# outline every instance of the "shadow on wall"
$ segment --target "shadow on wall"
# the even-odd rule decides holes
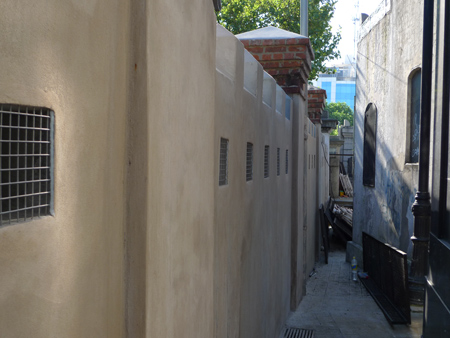
[[[363,58],[368,62],[372,63],[372,64],[383,72],[387,73],[390,76],[394,78],[400,82],[405,85],[407,85],[407,82],[394,74],[390,72],[385,68],[381,66],[375,62],[365,55],[358,51],[358,53],[357,51],[358,56]],[[361,74],[363,74],[360,70],[359,65],[357,66],[358,72],[358,77],[361,77]]]
[[[357,244],[362,244],[362,231],[366,232],[380,240],[389,243],[412,256],[412,245],[410,238],[413,233],[413,216],[411,210],[416,191],[415,184],[417,165],[405,165],[403,169],[399,168],[398,164],[391,151],[392,144],[387,144],[383,138],[377,132],[375,166],[375,187],[364,186],[362,182],[363,162],[363,151],[362,146],[364,138],[364,114],[355,114],[355,140],[359,140],[355,152],[355,188],[360,187],[355,195],[355,203],[356,210],[355,215],[353,239]],[[383,110],[378,110],[378,115],[383,114]]]

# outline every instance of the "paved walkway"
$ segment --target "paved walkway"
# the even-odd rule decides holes
[[[314,330],[316,338],[385,338],[389,337],[408,338],[420,338],[422,329],[422,314],[421,309],[411,312],[412,320],[412,325],[390,325],[377,305],[361,283],[352,281],[350,264],[345,262],[345,249],[335,246],[330,253],[328,266],[321,262],[316,264],[316,274],[309,278],[306,288],[306,294],[298,308],[288,319],[286,326]]]

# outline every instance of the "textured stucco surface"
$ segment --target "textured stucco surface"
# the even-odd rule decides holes
[[[55,216],[29,222],[0,228],[0,336],[7,337],[122,337],[124,332],[123,234],[124,230],[126,134],[127,89],[126,64],[127,60],[128,4],[120,1],[38,1],[17,2],[3,1],[0,5],[0,21],[2,53],[0,53],[0,102],[49,107],[55,111]]]
[[[290,281],[291,195],[291,170],[285,175],[285,151],[289,150],[292,157],[292,122],[285,118],[285,94],[276,96],[276,85],[274,80],[268,76],[263,82],[263,69],[255,60],[256,72],[251,74],[254,69],[249,59],[244,63],[244,49],[240,41],[218,25],[217,54],[215,139],[214,144],[218,151],[221,137],[229,140],[228,185],[218,186],[219,152],[215,156],[215,242],[215,277],[216,337],[240,336],[245,337],[255,337],[276,336],[289,313]],[[246,182],[246,142],[253,143],[253,179]],[[264,179],[264,149],[265,145],[270,145],[269,168],[269,177]],[[258,78],[254,82],[255,88],[244,89],[244,75]],[[280,148],[280,175],[277,177],[277,148]]]
[[[421,65],[421,40],[423,1],[419,0],[400,0],[393,3],[390,10],[358,44],[358,63],[356,89],[355,136],[355,159],[353,241],[360,245],[362,240],[361,232],[364,231],[410,254],[412,249],[410,239],[412,235],[413,225],[411,209],[417,185],[418,164],[407,164],[408,134],[408,83],[411,73]],[[362,186],[363,163],[364,115],[366,106],[372,102],[377,106],[376,163],[376,176],[374,188]]]
[[[0,3],[1,44],[5,50],[0,55],[0,102],[49,107],[55,111],[55,216],[20,224],[0,228],[1,336],[8,337],[213,337],[213,167],[215,48],[215,18],[212,2],[197,1],[181,4],[174,1],[38,1],[21,3],[5,2]]]
[[[0,336],[11,337],[247,337],[277,336],[295,299],[295,307],[303,295],[305,276],[313,266],[317,247],[316,208],[320,193],[316,194],[317,165],[307,170],[307,153],[316,165],[318,140],[312,137],[304,147],[307,105],[299,95],[294,95],[290,121],[285,118],[286,96],[255,62],[246,63],[242,44],[231,34],[223,31],[223,54],[216,50],[216,22],[212,2],[199,0],[182,3],[172,0],[134,0],[127,2],[112,0],[39,0],[22,3],[0,2],[0,41],[4,49],[0,56],[0,102],[49,107],[55,111],[55,216],[0,228]],[[219,137],[230,139],[229,185],[218,187]],[[254,181],[245,182],[245,159],[246,141],[254,144]],[[263,148],[270,144],[270,178],[263,179]],[[280,177],[276,173],[277,148],[280,148]],[[289,174],[285,173],[285,150],[289,150]],[[245,69],[250,79],[243,90]],[[296,272],[296,282],[292,283],[292,271]]]
[[[147,129],[148,145],[144,152],[148,159],[145,197],[147,201],[145,224],[147,228],[145,251],[146,280],[145,287],[146,312],[145,317],[147,337],[213,337],[213,305],[214,191],[213,187],[214,151],[215,53],[215,19],[212,2],[198,1],[180,3],[174,0],[147,1],[146,13],[147,17],[146,63],[147,71]]]
[[[318,191],[317,177],[319,160],[317,152],[318,140],[322,138],[320,132],[306,117],[308,104],[296,93],[289,101],[286,95],[275,83],[274,79],[264,72],[260,64],[244,50],[242,43],[221,26],[217,26],[217,52],[215,138],[215,231],[215,290],[215,333],[217,337],[272,337],[278,334],[291,309],[296,307],[304,294],[305,279],[314,266],[318,248],[317,205],[319,198],[324,198]],[[218,186],[219,158],[219,146],[221,137],[229,140],[228,185]],[[246,182],[246,142],[253,143],[253,179]],[[266,145],[270,146],[269,177],[264,179],[264,149]],[[277,148],[280,148],[280,176],[277,175]],[[285,115],[285,107],[293,101],[289,120]],[[288,170],[286,175],[285,159],[287,149],[289,153]]]

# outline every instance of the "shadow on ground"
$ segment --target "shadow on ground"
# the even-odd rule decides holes
[[[422,314],[421,309],[412,311],[412,325],[397,325],[391,326],[385,318],[382,312],[359,280],[355,283],[351,277],[351,268],[349,263],[345,262],[345,245],[332,236],[330,244],[329,263],[325,265],[323,251],[321,255],[321,260],[316,265],[316,273],[307,280],[306,294],[295,312],[291,313],[286,323],[286,327],[293,327],[314,330],[315,334],[314,338],[386,338],[390,337],[405,338],[420,338],[422,329]]]

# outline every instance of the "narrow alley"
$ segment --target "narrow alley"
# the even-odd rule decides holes
[[[412,321],[411,325],[397,325],[391,326],[384,316],[382,312],[360,281],[354,282],[351,277],[351,268],[349,263],[345,261],[345,247],[334,239],[332,239],[328,265],[324,263],[323,255],[316,266],[315,273],[308,280],[306,286],[306,294],[296,311],[288,319],[285,328],[279,338],[290,337],[287,332],[292,332],[291,328],[301,328],[304,334],[298,337],[331,338],[385,338],[389,337],[404,338],[420,338],[422,330],[422,308],[411,307],[411,315]]]

